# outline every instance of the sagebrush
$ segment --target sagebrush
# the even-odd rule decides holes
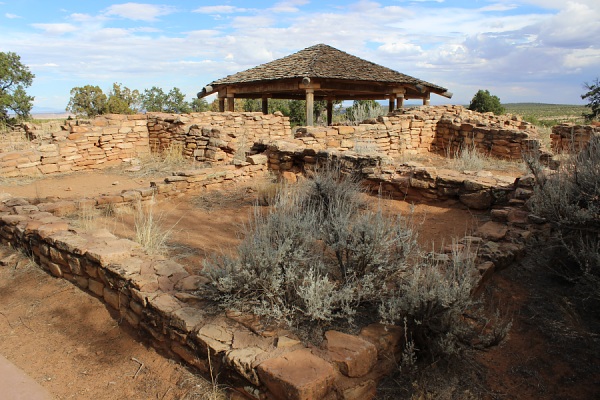
[[[297,184],[284,186],[278,191],[275,201],[267,211],[257,206],[251,222],[246,225],[243,234],[244,239],[235,253],[215,256],[205,262],[205,270],[212,280],[217,298],[224,307],[254,314],[291,327],[314,328],[351,326],[353,321],[382,321],[403,325],[405,320],[420,350],[426,350],[435,355],[458,353],[468,339],[466,332],[471,326],[462,317],[467,310],[477,306],[470,293],[478,281],[474,249],[456,246],[456,253],[442,258],[423,255],[417,244],[417,232],[410,216],[385,216],[378,207],[367,203],[361,195],[362,190],[358,177],[343,172],[338,166],[328,166]]]
[[[592,136],[587,147],[579,152],[574,152],[563,160],[556,171],[550,171],[544,168],[533,158],[528,161],[529,166],[536,179],[536,183],[530,203],[533,212],[549,221],[554,227],[554,244],[564,250],[556,253],[562,256],[555,259],[561,264],[554,266],[568,279],[581,284],[583,288],[592,289],[587,293],[600,298],[600,135]]]

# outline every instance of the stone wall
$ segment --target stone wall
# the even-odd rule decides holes
[[[284,177],[290,174],[300,174],[330,160],[337,160],[348,173],[360,173],[362,178],[372,191],[390,197],[412,201],[416,200],[441,201],[452,198],[458,200],[468,207],[474,209],[489,209],[493,206],[506,205],[510,203],[521,203],[522,196],[517,188],[518,181],[514,177],[495,174],[486,171],[462,172],[434,167],[415,162],[395,163],[387,157],[360,154],[351,151],[323,150],[316,150],[285,141],[275,141],[268,146],[269,169],[277,172]]]
[[[600,126],[596,125],[579,125],[564,123],[565,124],[556,125],[552,128],[551,141],[551,148],[554,153],[569,153],[574,151],[577,152],[586,147],[589,141],[592,136],[600,136]]]
[[[214,164],[243,163],[247,155],[262,151],[262,146],[279,139],[292,139],[289,119],[278,112],[272,115],[264,115],[259,112],[207,112],[181,115],[177,114],[151,113],[144,115],[114,115],[102,116],[90,121],[65,121],[64,125],[54,122],[40,125],[26,124],[26,134],[33,140],[31,148],[0,153],[0,176],[17,176],[96,169],[118,164],[151,151],[162,152],[166,150],[180,152],[186,157]],[[481,114],[467,110],[460,106],[424,106],[404,109],[357,126],[303,127],[296,131],[294,141],[298,144],[314,150],[332,149],[340,152],[349,151],[366,155],[379,153],[392,157],[431,152],[452,155],[465,146],[473,146],[482,152],[499,158],[520,160],[523,152],[540,146],[534,127],[515,116],[495,116],[491,113]]]
[[[24,125],[25,133],[31,141],[26,147],[17,150],[4,146],[0,153],[0,176],[6,177],[27,176],[39,174],[64,173],[92,169],[99,169],[116,165],[149,152],[147,127],[146,129],[146,115],[107,115],[91,120],[67,120],[63,123],[52,122],[39,125],[29,124]]]
[[[231,163],[235,161],[245,161],[246,155],[252,152],[252,148],[256,142],[268,142],[273,140],[291,137],[289,118],[283,116],[279,111],[274,114],[264,115],[260,112],[206,112],[182,115],[157,113],[148,113],[149,144],[153,151],[163,151],[171,146],[181,149],[187,158],[214,163]]]
[[[463,146],[473,146],[483,153],[494,157],[512,160],[521,160],[523,152],[539,147],[536,128],[519,117],[510,115],[496,116],[491,113],[482,114],[468,110],[461,106],[425,106],[395,110],[392,114],[367,121],[357,126],[304,127],[297,130],[295,136],[299,143],[315,150],[329,148],[341,151],[353,151],[360,154],[373,154],[377,152],[393,157],[404,154],[421,154],[429,152],[436,152],[445,155],[453,155]]]

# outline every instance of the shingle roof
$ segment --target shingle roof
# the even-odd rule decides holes
[[[257,82],[306,77],[364,81],[373,82],[420,85],[425,86],[436,92],[444,92],[448,89],[401,73],[360,58],[324,44],[317,44],[290,55],[226,77],[212,82],[212,86]]]

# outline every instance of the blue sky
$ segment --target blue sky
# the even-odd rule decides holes
[[[427,81],[449,88],[456,95],[451,100],[432,96],[432,104],[467,104],[478,89],[488,89],[504,102],[535,102],[581,104],[582,84],[600,76],[600,0],[483,0],[461,1],[441,0],[341,1],[337,0],[227,1],[94,1],[0,0],[0,52],[15,51],[37,76],[28,92],[35,96],[34,112],[63,111],[68,102],[71,88],[88,84],[97,85],[107,92],[114,81],[141,91],[156,85],[166,90],[178,86],[190,99],[206,84],[213,80],[287,55],[317,43],[325,43],[344,51]]]

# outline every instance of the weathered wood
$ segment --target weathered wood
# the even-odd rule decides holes
[[[331,99],[327,99],[327,126],[329,126],[332,124],[333,108],[333,100]]]
[[[264,96],[262,98],[262,113],[266,115],[267,113],[268,115],[268,97]]]
[[[235,99],[233,95],[229,96],[228,94],[227,99],[227,108],[229,112],[234,112],[235,110],[235,105],[234,107],[235,101]]]
[[[306,89],[306,122],[307,126],[313,126],[314,124],[314,112],[313,114],[314,106],[314,90],[312,89]]]
[[[225,110],[225,98],[220,98],[218,99],[219,105],[219,110],[220,112],[224,112]]]

